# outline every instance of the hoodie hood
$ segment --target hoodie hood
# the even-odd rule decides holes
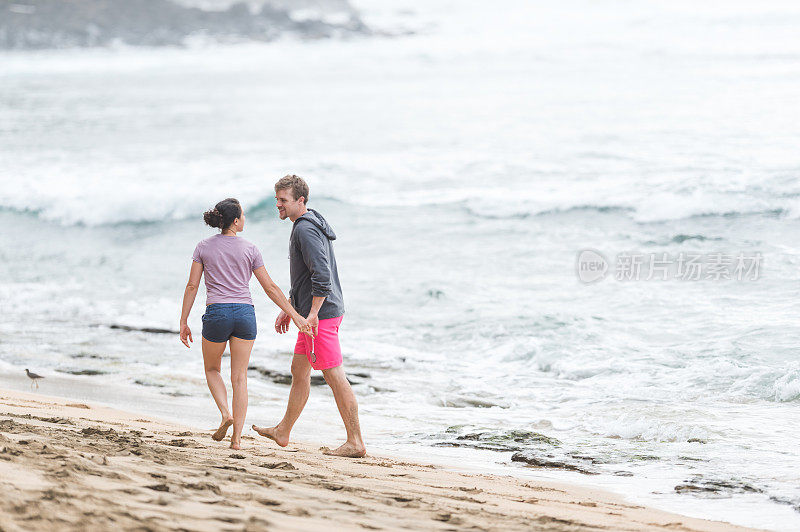
[[[294,222],[295,225],[304,220],[310,222],[320,229],[325,236],[331,241],[337,238],[335,233],[330,225],[323,216],[313,209],[308,209],[308,211]]]

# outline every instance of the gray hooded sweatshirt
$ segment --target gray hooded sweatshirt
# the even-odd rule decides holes
[[[326,296],[318,315],[319,319],[328,319],[344,315],[343,299],[332,242],[337,237],[328,222],[315,210],[309,209],[307,213],[295,220],[291,234],[289,250],[291,287],[290,295],[291,301],[296,311],[305,317],[310,313],[313,296]]]

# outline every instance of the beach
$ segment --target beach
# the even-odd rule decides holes
[[[467,530],[682,530],[686,531],[749,530],[724,523],[685,517],[625,502],[622,497],[602,491],[560,483],[523,480],[508,476],[461,472],[449,467],[369,454],[364,459],[348,459],[322,455],[318,444],[303,442],[280,448],[265,440],[245,436],[242,450],[232,451],[226,442],[213,442],[209,432],[85,402],[1,389],[0,400],[0,530],[184,530],[317,530],[333,526],[338,530],[384,529]]]
[[[0,389],[30,390],[24,368],[44,376],[39,392],[185,424],[191,433],[220,423],[206,384],[200,341],[207,290],[202,285],[188,320],[196,342],[187,350],[178,339],[181,299],[197,243],[218,231],[204,224],[202,214],[224,198],[238,198],[247,219],[242,237],[258,247],[270,277],[288,294],[290,222],[279,218],[272,185],[284,174],[301,175],[310,185],[309,207],[321,213],[338,234],[334,245],[346,310],[340,333],[343,364],[359,402],[360,424],[370,452],[410,462],[430,461],[482,473],[576,484],[614,492],[634,505],[780,532],[800,531],[800,330],[797,319],[800,290],[800,123],[795,102],[800,91],[800,2],[730,2],[725,9],[693,2],[592,2],[351,0],[349,4],[373,33],[332,38],[188,42],[179,46],[0,49],[0,225]],[[273,327],[278,310],[253,279],[250,288],[259,327],[248,370],[248,424],[275,425],[286,410],[295,333],[277,334]],[[319,445],[339,446],[345,431],[330,388],[314,371],[310,399],[292,434],[317,458]],[[740,277],[739,260],[757,257],[759,267]],[[147,35],[171,20],[150,12]],[[31,1],[3,5],[18,19]],[[201,436],[191,437],[211,451],[225,451]],[[597,266],[602,278],[586,279],[584,267]],[[145,494],[175,498],[177,489]],[[231,359],[222,358],[226,382]],[[57,425],[68,436],[77,427]],[[166,446],[170,452],[201,452]]]

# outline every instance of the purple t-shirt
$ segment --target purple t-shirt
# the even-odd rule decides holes
[[[249,281],[254,270],[264,265],[262,257],[256,246],[243,238],[235,236],[217,234],[198,242],[192,257],[194,261],[203,264],[207,291],[206,305],[218,303],[237,303],[252,304],[249,288]]]

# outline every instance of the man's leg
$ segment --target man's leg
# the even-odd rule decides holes
[[[332,391],[339,411],[345,426],[347,434],[347,441],[337,449],[331,451],[323,447],[325,454],[350,457],[361,457],[365,455],[366,451],[361,434],[358,415],[358,404],[349,382],[341,365],[336,367],[322,370],[325,379]]]
[[[310,393],[310,382],[311,366],[304,354],[294,354],[291,367],[292,381],[286,412],[279,424],[271,428],[264,428],[253,425],[253,429],[261,435],[272,439],[279,445],[283,447],[288,445],[290,433],[306,404]]]

